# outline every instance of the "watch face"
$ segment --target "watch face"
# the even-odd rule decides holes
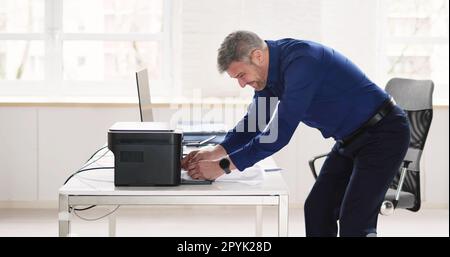
[[[222,169],[229,169],[230,163],[230,161],[226,158],[224,158],[220,160],[219,164]]]

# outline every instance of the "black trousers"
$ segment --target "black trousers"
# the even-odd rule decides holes
[[[380,207],[388,188],[400,166],[409,146],[410,132],[406,114],[401,108],[395,106],[390,113],[375,125],[367,129],[347,145],[337,142],[327,158],[311,191],[305,202],[304,210],[305,214],[306,236],[337,236],[339,223],[339,235],[356,237],[361,236],[376,236],[377,220]]]

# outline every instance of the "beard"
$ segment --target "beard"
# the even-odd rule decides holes
[[[250,83],[253,88],[257,91],[259,91],[263,90],[266,86],[267,81],[263,79],[264,75],[264,72],[262,68],[252,63],[252,66],[255,67],[256,73],[257,75],[254,81]]]
[[[264,89],[266,85],[267,84],[263,81],[255,81],[254,84],[254,86],[253,86],[256,91],[260,91]]]

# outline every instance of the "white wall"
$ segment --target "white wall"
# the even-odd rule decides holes
[[[32,108],[14,107],[8,107],[0,106],[0,119],[2,123],[0,127],[0,140],[1,144],[0,151],[0,200],[37,200],[38,190],[37,186],[38,176],[37,170],[38,160],[38,131],[37,114],[36,109]]]
[[[434,108],[433,119],[424,149],[421,166],[422,168],[421,185],[424,190],[422,195],[424,202],[434,204],[446,203],[448,207],[449,197],[449,116],[448,107],[439,107]]]

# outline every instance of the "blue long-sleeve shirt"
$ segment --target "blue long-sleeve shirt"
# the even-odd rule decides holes
[[[241,171],[278,151],[288,143],[300,122],[312,127],[319,129],[325,138],[332,137],[336,140],[344,138],[359,127],[373,115],[381,104],[389,97],[385,91],[369,80],[361,70],[348,59],[336,51],[323,45],[310,41],[291,39],[282,39],[276,41],[266,40],[269,51],[269,69],[266,87],[260,91],[255,91],[252,103],[247,113],[234,129],[230,130],[221,144],[227,152],[230,158],[237,168]],[[278,97],[279,102],[272,118],[269,109],[270,97]],[[267,126],[262,130],[258,125],[258,117],[265,119]],[[275,132],[277,136],[276,141],[262,140],[269,137]],[[265,101],[266,110],[262,109],[261,101]],[[263,115],[257,115],[264,111]]]

